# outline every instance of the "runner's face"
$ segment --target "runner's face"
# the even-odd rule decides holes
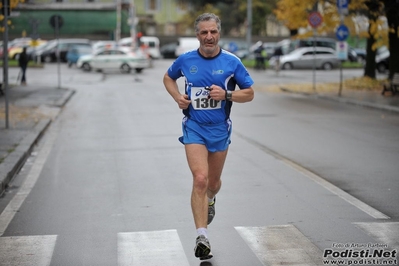
[[[220,33],[218,30],[216,22],[212,20],[208,21],[204,21],[199,23],[198,26],[199,32],[198,30],[197,37],[198,41],[199,39],[200,45],[200,52],[203,56],[207,57],[211,57],[215,56],[219,53],[219,49],[220,49],[218,44],[220,37]]]

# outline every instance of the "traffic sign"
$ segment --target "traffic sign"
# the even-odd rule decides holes
[[[348,8],[348,0],[337,0],[337,6],[339,9]]]
[[[337,0],[337,7],[340,14],[348,14],[348,1],[350,0]]]
[[[322,24],[323,20],[323,19],[320,13],[318,12],[314,12],[310,13],[308,17],[308,21],[311,26],[311,27],[316,28]]]
[[[63,20],[62,16],[58,15],[54,15],[50,17],[50,24],[53,28],[58,29],[62,27],[64,21]]]
[[[349,34],[349,30],[345,25],[341,24],[337,29],[336,32],[336,36],[339,41],[344,41],[348,38]]]
[[[341,42],[337,42],[336,47],[336,54],[338,59],[343,60],[347,60],[348,54],[348,46],[347,42],[343,41],[339,41]]]

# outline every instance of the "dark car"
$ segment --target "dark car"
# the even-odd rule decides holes
[[[75,45],[91,47],[91,45],[90,40],[86,39],[59,39],[57,40],[52,40],[40,53],[36,53],[36,57],[40,57],[40,61],[48,63],[51,62],[56,62],[59,54],[60,62],[67,62],[66,55],[68,51],[71,47]]]
[[[175,52],[178,45],[177,43],[169,43],[164,45],[160,48],[160,52],[163,58],[175,58],[177,57]]]
[[[366,61],[366,49],[362,48],[354,48],[355,53],[356,51],[358,62],[364,64]]]
[[[348,60],[351,62],[357,62],[358,60],[358,56],[354,48],[350,47],[348,47]]]

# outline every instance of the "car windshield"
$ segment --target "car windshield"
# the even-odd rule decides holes
[[[72,49],[76,49],[78,52],[83,53],[90,53],[92,52],[92,48],[89,46],[84,45],[80,46],[81,45],[76,45],[72,47],[74,48]]]

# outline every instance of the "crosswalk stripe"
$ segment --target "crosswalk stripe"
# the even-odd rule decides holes
[[[158,265],[166,266],[188,266],[189,264],[176,230],[164,230],[162,231],[132,232],[118,233],[118,266],[128,266],[135,265],[139,266],[143,265],[150,266],[160,266]]]
[[[38,266],[45,266],[50,265],[52,256],[57,239],[57,235],[43,235],[39,236],[22,236],[4,237],[0,237],[0,265],[8,265],[29,266],[33,265]]]
[[[399,248],[399,222],[373,223],[357,222],[359,223],[353,223],[357,226],[365,231],[371,236],[382,244],[386,244],[393,248]]]
[[[298,265],[315,266],[320,265],[322,254],[320,250],[313,244],[293,225],[281,225],[277,226],[257,227],[234,227],[256,255],[263,265],[273,266],[274,265]]]

